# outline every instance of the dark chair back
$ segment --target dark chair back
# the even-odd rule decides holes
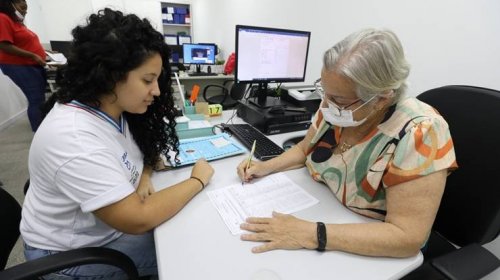
[[[210,104],[221,104],[223,107],[223,109],[230,109],[236,106],[239,100],[244,96],[246,89],[248,85],[241,83],[236,83],[233,81],[227,81],[222,85],[208,85],[204,88],[203,93],[203,98]],[[209,96],[207,93],[210,88],[216,88],[220,89],[220,94],[214,95]]]
[[[7,261],[12,250],[20,235],[19,227],[21,220],[21,216],[22,208],[15,198],[0,186],[0,219],[3,225],[0,234],[0,280],[9,279],[9,280],[24,279],[37,279],[41,276],[75,266],[89,264],[105,264],[114,266],[120,268],[126,275],[130,279],[139,279],[137,269],[133,261],[128,256],[121,252],[113,249],[100,247],[88,247],[71,250],[33,260],[12,266],[6,269],[5,268]],[[26,181],[24,191],[26,192],[29,186],[29,180]]]
[[[433,89],[420,94],[417,98],[438,110],[448,123],[454,144],[458,167],[447,179],[445,192],[434,224],[433,229],[450,241],[460,246],[464,246],[471,243],[483,244],[492,241],[498,236],[500,229],[500,185],[497,172],[500,172],[500,149],[496,146],[500,144],[500,92],[495,90],[468,86],[453,85]]]
[[[21,220],[21,207],[14,197],[1,187],[0,189],[0,220],[3,224],[2,229],[0,235],[0,271],[4,270],[5,267],[10,254],[20,234],[19,229],[19,224]]]

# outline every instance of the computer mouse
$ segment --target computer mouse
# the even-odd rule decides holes
[[[284,150],[287,150],[291,148],[298,143],[305,137],[301,136],[298,136],[300,137],[296,137],[288,139],[283,142],[282,146]]]

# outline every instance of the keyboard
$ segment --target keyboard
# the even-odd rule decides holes
[[[246,148],[250,150],[253,144],[254,140],[256,140],[256,146],[254,156],[260,160],[264,161],[278,156],[285,151],[261,132],[257,129],[249,124],[223,124],[224,131],[228,131],[238,139]]]
[[[207,73],[203,72],[197,73],[199,72],[195,72],[191,73],[188,73],[188,76],[216,76],[219,74],[215,73]]]

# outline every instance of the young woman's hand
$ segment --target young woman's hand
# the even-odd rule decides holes
[[[155,190],[150,180],[147,180],[149,181],[143,183],[143,185],[141,185],[138,187],[136,192],[138,193],[142,200],[144,200],[149,196],[155,192]]]
[[[152,168],[148,166],[145,166],[142,173],[139,184],[136,191],[139,195],[142,200],[144,200],[153,193],[155,192],[154,186],[153,185],[151,179]]]
[[[194,166],[190,175],[199,179],[203,182],[204,186],[207,186],[214,173],[214,169],[213,168],[206,160],[202,158],[197,161]]]

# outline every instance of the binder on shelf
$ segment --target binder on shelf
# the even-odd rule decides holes
[[[164,35],[165,39],[165,43],[169,45],[178,45],[178,40],[177,35],[173,34],[166,34]]]
[[[165,23],[170,24],[174,23],[174,21],[173,14],[162,14],[162,22]]]
[[[175,13],[178,14],[186,14],[188,13],[188,9],[185,7],[176,7],[175,9]]]
[[[191,43],[191,36],[189,35],[182,34],[178,34],[178,44],[181,45],[187,43]]]

